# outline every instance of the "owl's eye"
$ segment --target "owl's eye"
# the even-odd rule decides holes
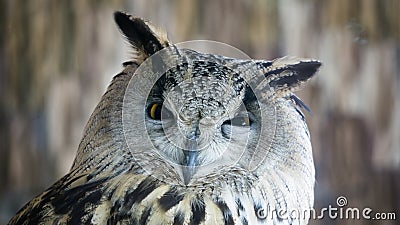
[[[225,121],[223,124],[225,125],[225,124],[238,127],[246,127],[250,126],[251,122],[249,117],[246,115],[243,115],[235,117],[230,120]]]
[[[151,104],[148,108],[148,114],[151,119],[156,120],[161,120],[162,104],[156,103]]]
[[[160,103],[153,103],[148,107],[147,111],[150,118],[154,120],[168,119],[172,117],[173,116],[171,112],[167,109],[164,107],[163,109],[163,105]]]
[[[245,127],[250,126],[250,120],[248,116],[239,116],[237,117],[236,117],[232,119],[231,120],[231,125],[234,126],[238,126]]]

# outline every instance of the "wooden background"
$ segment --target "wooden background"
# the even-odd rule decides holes
[[[254,58],[267,59],[288,55],[317,58],[323,61],[323,67],[308,87],[299,94],[312,110],[313,114],[307,117],[312,136],[316,169],[315,209],[331,205],[336,208],[336,197],[347,196],[349,207],[370,207],[376,212],[397,212],[397,221],[352,220],[313,220],[310,224],[399,224],[400,214],[400,107],[400,0],[394,0],[280,0],[219,0],[178,0],[102,1],[0,0],[0,207],[0,224],[4,224],[25,202],[46,188],[69,170],[85,124],[112,77],[121,70],[121,63],[129,57],[129,50],[113,22],[112,13],[116,10],[123,10],[151,21],[167,30],[170,38],[174,43],[196,39],[207,39],[220,41],[235,46]]]

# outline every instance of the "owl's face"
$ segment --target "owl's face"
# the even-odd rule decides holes
[[[155,148],[170,162],[182,166],[185,179],[191,176],[196,172],[197,168],[216,165],[221,166],[234,164],[251,144],[255,142],[258,137],[260,127],[259,108],[253,92],[243,76],[243,72],[239,65],[245,62],[237,62],[235,68],[228,63],[231,59],[220,56],[204,54],[192,50],[180,49],[178,54],[183,58],[183,62],[166,71],[155,83],[147,99],[145,111],[146,130]]]

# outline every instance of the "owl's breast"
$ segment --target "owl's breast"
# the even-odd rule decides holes
[[[189,186],[172,184],[158,180],[151,176],[146,176],[142,174],[124,174],[113,178],[105,182],[101,188],[102,192],[98,202],[93,204],[89,201],[91,197],[86,193],[87,199],[81,198],[88,203],[77,205],[86,206],[81,210],[94,213],[83,218],[90,219],[91,223],[108,224],[128,223],[133,224],[265,224],[269,223],[278,224],[293,223],[293,218],[279,218],[276,213],[280,211],[299,210],[311,207],[309,199],[313,189],[302,189],[292,182],[285,182],[279,174],[271,175],[270,180],[263,180],[240,171],[231,171],[233,174],[216,174],[209,179],[205,178]],[[90,210],[86,210],[89,206]]]

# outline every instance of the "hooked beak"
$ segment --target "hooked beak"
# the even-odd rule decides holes
[[[199,153],[197,150],[198,146],[197,145],[197,140],[200,133],[198,127],[196,126],[194,130],[195,131],[192,131],[188,138],[188,150],[183,150],[184,152],[184,157],[185,155],[182,171],[185,185],[189,184],[190,181],[196,171],[196,163]]]

